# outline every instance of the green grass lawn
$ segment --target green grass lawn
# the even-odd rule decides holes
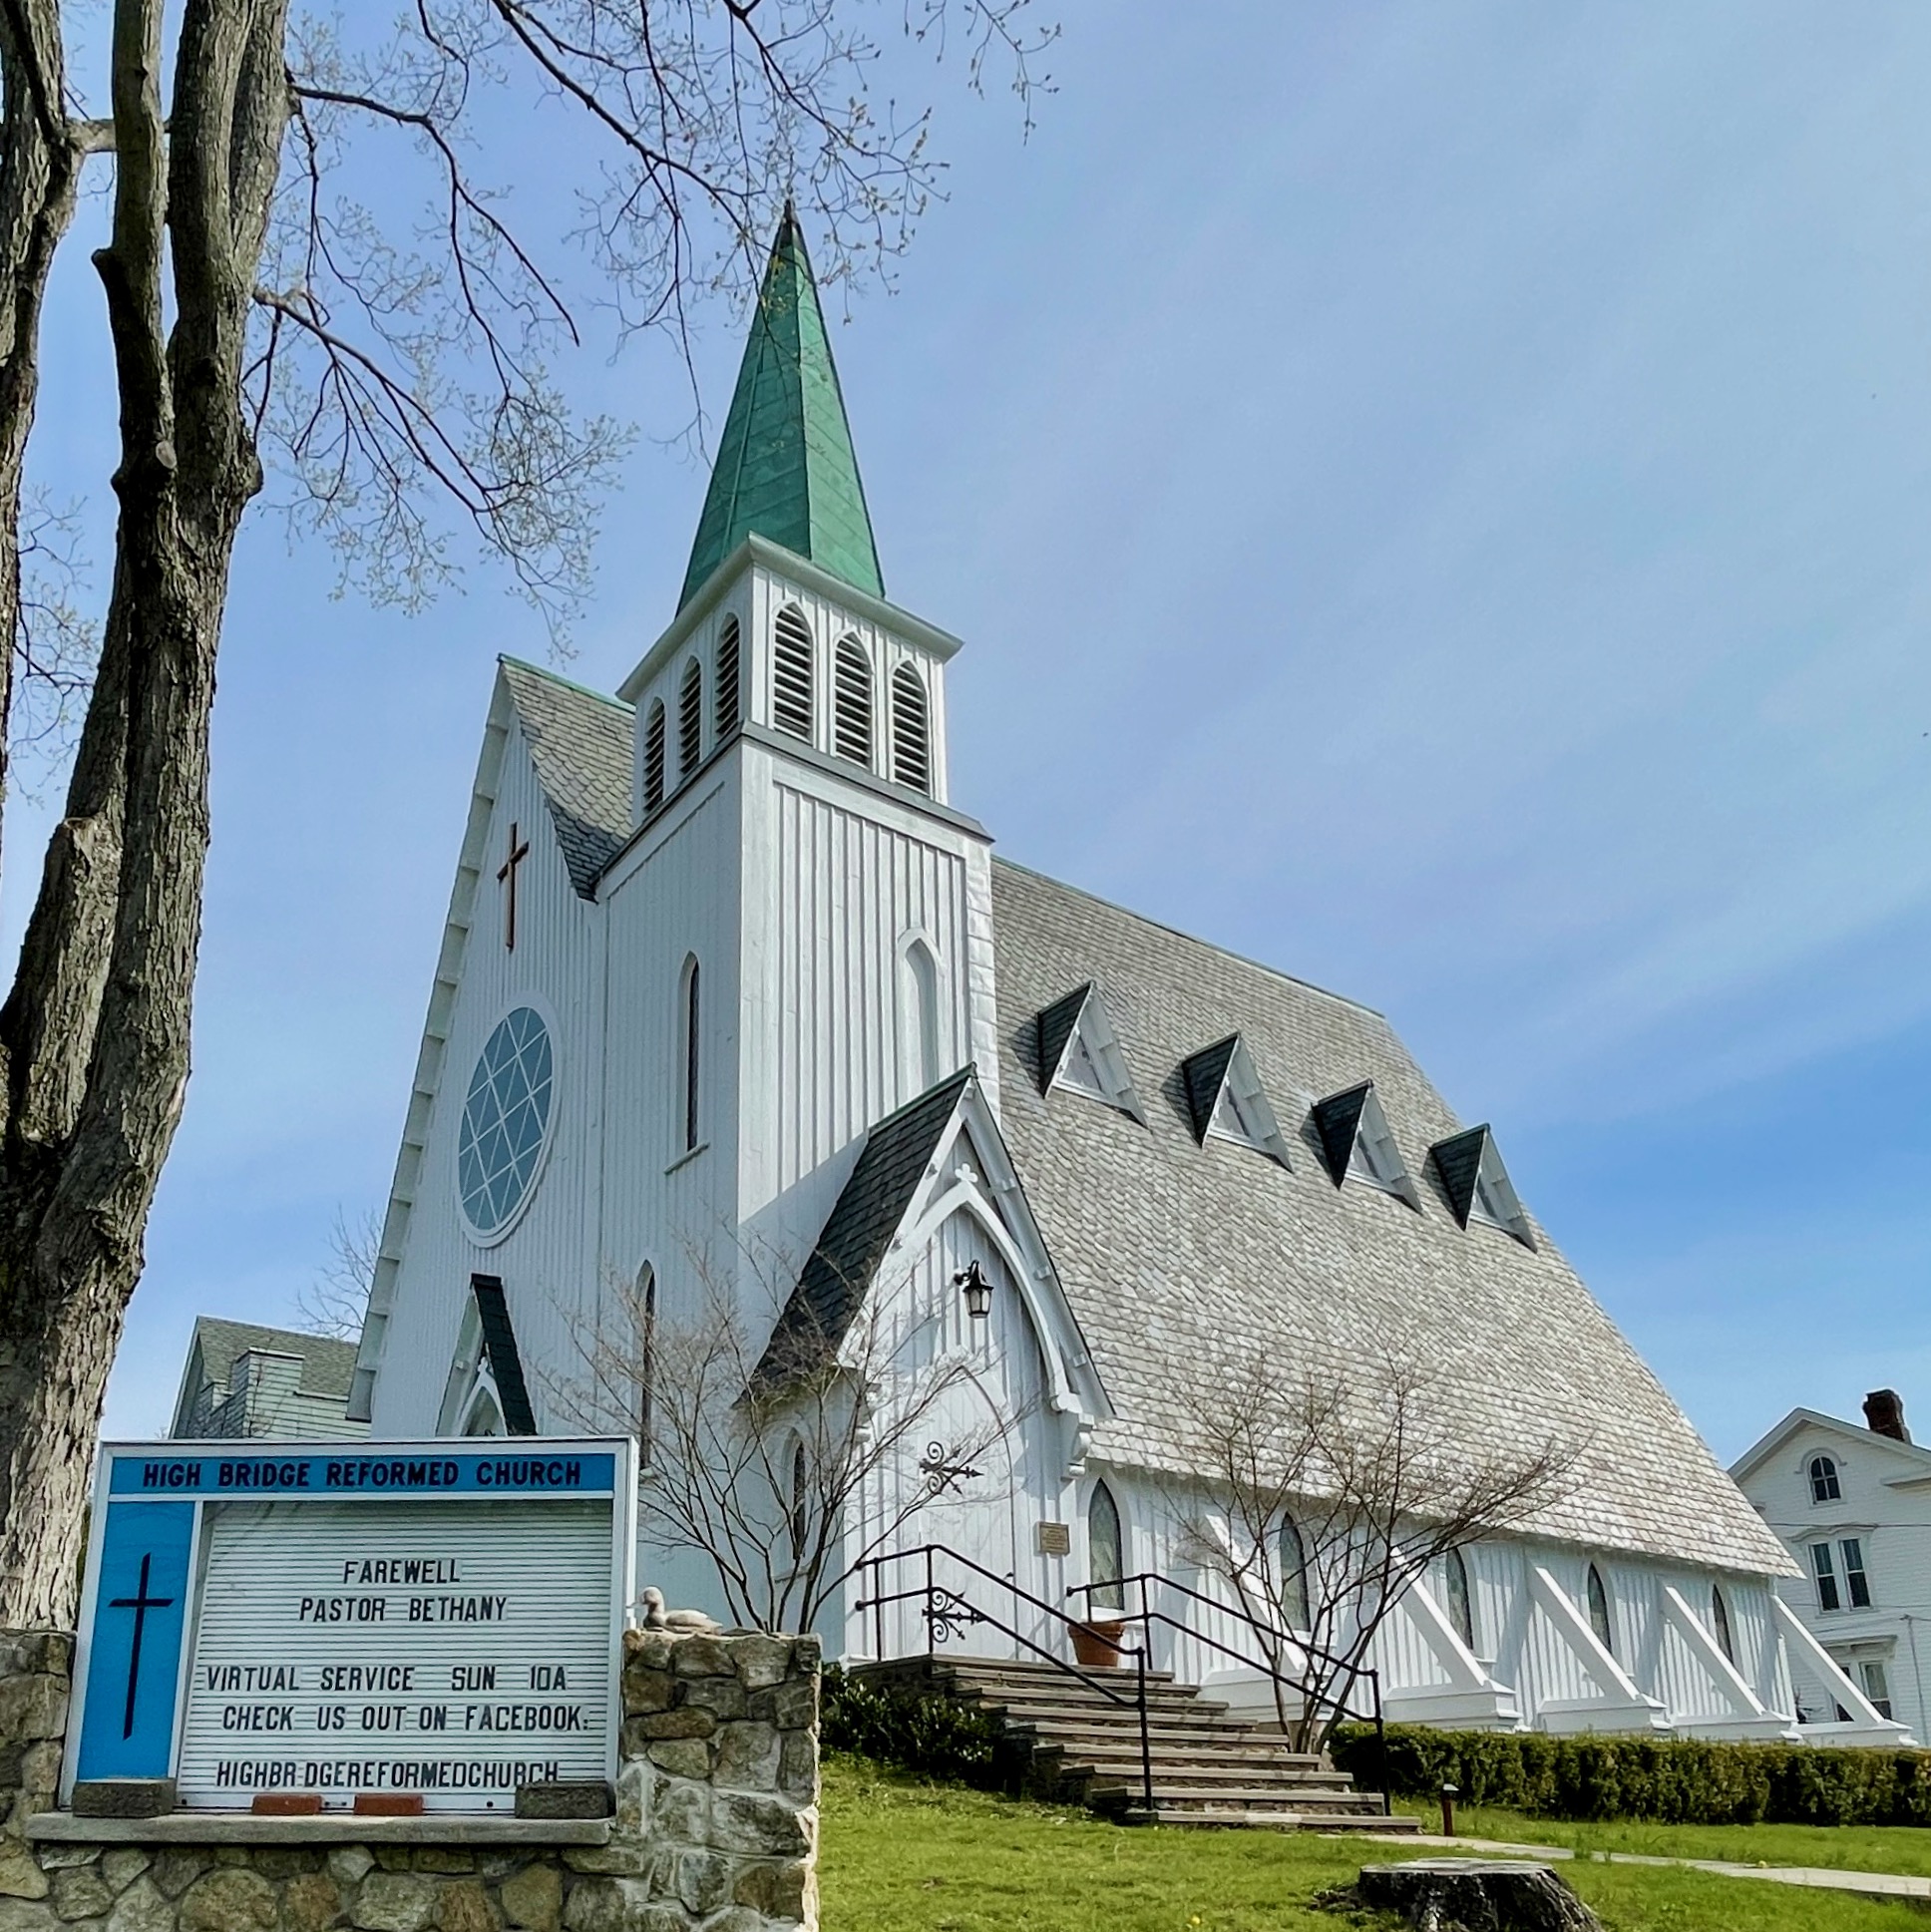
[[[1931,1876],[1931,1830],[1860,1826],[1835,1827],[1770,1824],[1747,1826],[1668,1825],[1636,1822],[1584,1823],[1553,1821],[1514,1811],[1462,1806],[1457,1808],[1457,1831],[1471,1836],[1591,1850],[1781,1865],[1801,1865]],[[1422,1817],[1425,1830],[1439,1830],[1439,1808],[1410,1802],[1402,1806]]]
[[[1315,1893],[1352,1878],[1362,1863],[1418,1854],[1367,1841],[1254,1832],[1200,1832],[1117,1828],[1080,1811],[1005,1800],[958,1787],[924,1785],[849,1758],[829,1758],[825,1768],[821,1862],[822,1920],[827,1932],[1343,1932],[1349,1920],[1310,1908]],[[1925,1924],[1909,1903],[1872,1901],[1685,1871],[1576,1863],[1563,1874],[1616,1932],[1880,1932]],[[1499,1813],[1476,1813],[1484,1828],[1510,1819],[1496,1834],[1557,1842],[1555,1831],[1643,1830],[1639,1827],[1550,1827]],[[1749,1858],[1784,1863],[1786,1827],[1767,1827],[1778,1848]],[[1752,1834],[1738,1827],[1722,1853],[1682,1852],[1674,1855],[1733,1855]],[[1907,1834],[1845,1833],[1848,1842]]]

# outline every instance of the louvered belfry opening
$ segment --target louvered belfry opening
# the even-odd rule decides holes
[[[679,698],[679,781],[688,780],[701,758],[703,714],[702,672],[698,660],[694,657],[687,661],[682,675]]]
[[[814,737],[813,648],[811,632],[802,612],[792,604],[779,611],[774,628],[773,693],[773,725],[778,729],[808,742]]]
[[[926,689],[915,667],[904,662],[894,672],[892,682],[892,776],[896,782],[928,794],[931,789],[930,732]]]
[[[838,641],[834,667],[834,749],[838,755],[869,768],[872,762],[872,666],[861,642],[849,634]]]
[[[665,784],[666,729],[665,710],[661,700],[654,700],[650,707],[646,724],[644,745],[643,808],[647,815],[663,803]]]
[[[715,733],[718,743],[723,743],[737,728],[740,716],[740,632],[736,615],[727,615],[720,630],[716,658],[715,689]]]

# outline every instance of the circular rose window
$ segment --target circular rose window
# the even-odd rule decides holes
[[[539,1012],[527,1006],[514,1009],[494,1029],[480,1056],[470,1082],[459,1132],[457,1176],[461,1208],[474,1233],[486,1241],[504,1235],[531,1193],[544,1149],[554,1090],[554,1058],[549,1030]]]

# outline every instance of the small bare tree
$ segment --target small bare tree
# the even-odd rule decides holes
[[[642,1540],[661,1556],[693,1551],[713,1569],[729,1617],[747,1627],[773,1632],[810,1630],[834,1593],[921,1511],[945,1493],[950,1473],[986,1455],[1020,1418],[996,1413],[981,1429],[946,1442],[944,1467],[934,1465],[927,1440],[949,1395],[974,1378],[967,1359],[931,1347],[928,1325],[900,1326],[904,1303],[877,1287],[850,1295],[857,1312],[835,1327],[797,1297],[784,1304],[754,1268],[749,1304],[700,1259],[692,1259],[696,1311],[686,1320],[660,1320],[653,1282],[606,1281],[597,1322],[579,1330],[576,1372],[551,1378],[550,1392],[560,1412],[590,1432],[634,1434],[640,1447]]]
[[[296,1294],[296,1324],[304,1333],[350,1341],[360,1336],[380,1249],[384,1217],[377,1209],[366,1209],[352,1221],[339,1209],[330,1234],[328,1258],[319,1274]]]
[[[1279,1721],[1297,1750],[1318,1751],[1346,1714],[1374,1639],[1399,1600],[1428,1567],[1450,1552],[1523,1525],[1568,1494],[1578,1447],[1551,1436],[1523,1453],[1478,1450],[1435,1376],[1391,1355],[1366,1363],[1352,1378],[1287,1373],[1264,1354],[1219,1363],[1215,1400],[1187,1420],[1187,1448],[1200,1485],[1171,1498],[1188,1556],[1227,1586],[1234,1607],[1258,1640],[1273,1673]]]

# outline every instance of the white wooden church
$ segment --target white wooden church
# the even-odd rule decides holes
[[[1387,1349],[1445,1371],[1473,1453],[1505,1453],[1560,1433],[1581,1447],[1568,1492],[1522,1533],[1459,1551],[1411,1587],[1375,1642],[1389,1718],[1444,1724],[1752,1738],[1795,1736],[1797,1706],[1839,1714],[1805,1737],[1872,1743],[1901,1738],[1774,1596],[1788,1557],[1513,1192],[1493,1133],[1458,1121],[1379,1014],[992,856],[991,834],[951,804],[946,677],[961,640],[888,601],[805,246],[788,215],[775,244],[674,616],[612,697],[506,658],[498,669],[349,1404],[382,1437],[569,1431],[555,1398],[614,1282],[643,1283],[664,1321],[749,1254],[763,1322],[800,1297],[836,1324],[865,1296],[902,1298],[907,1319],[969,1367],[933,1436],[998,1440],[964,1482],[896,1532],[909,1544],[940,1540],[1046,1603],[1114,1574],[1196,1583],[1170,1499],[1229,1346],[1323,1368]],[[848,1590],[820,1618],[830,1656],[924,1651],[911,1609],[879,1620]],[[1239,1672],[1170,1634],[1174,1669],[1240,1691]],[[705,1602],[702,1565],[668,1578],[671,1596]],[[990,1303],[975,1317],[957,1283],[975,1263]]]

